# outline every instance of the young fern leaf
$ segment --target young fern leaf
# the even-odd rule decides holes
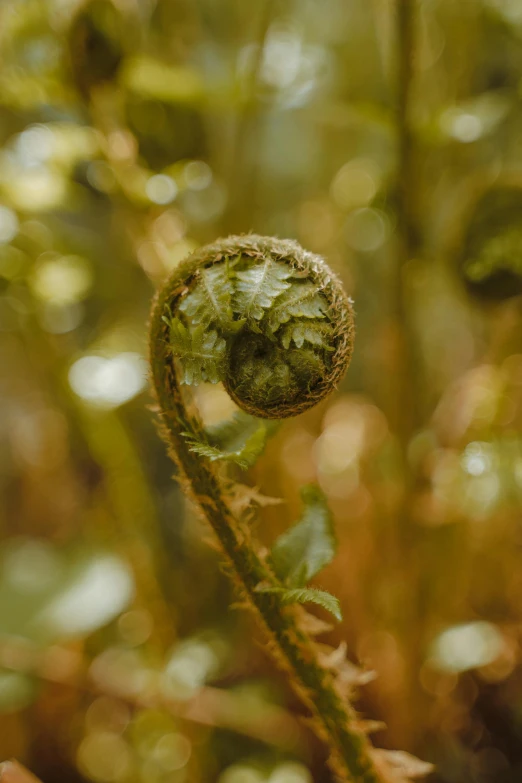
[[[203,324],[191,329],[187,328],[178,318],[173,318],[170,323],[170,346],[173,355],[180,360],[182,371],[181,383],[196,386],[205,381],[216,383],[222,379],[226,345],[225,340],[218,335],[216,331],[207,331]]]
[[[336,597],[326,591],[311,587],[295,588],[261,587],[260,591],[274,594],[278,596],[281,605],[285,606],[293,604],[313,603],[321,607],[330,613],[340,622],[342,619],[342,614],[339,601]]]
[[[287,390],[292,388],[292,369],[288,364],[276,363],[272,366],[259,366],[255,357],[247,357],[242,364],[241,371],[240,384],[237,389],[241,390],[242,385],[248,385],[251,392],[259,397],[263,397],[269,402],[273,399],[282,398]]]
[[[323,318],[328,306],[326,300],[313,284],[306,282],[298,282],[294,281],[288,289],[284,291],[271,308],[268,317],[268,327],[273,334],[281,325],[296,317],[313,318]]]
[[[293,341],[297,348],[302,348],[305,342],[318,347],[331,351],[330,345],[331,341],[332,329],[331,325],[326,322],[310,322],[296,321],[296,322],[285,324],[281,331],[281,343],[285,349],[289,349],[292,342]]]
[[[220,460],[225,461],[231,461],[235,462],[242,467],[244,467],[243,463],[238,455],[232,454],[226,454],[216,447],[212,446],[204,441],[197,438],[196,436],[189,432],[180,433],[184,436],[189,446],[190,451],[211,461],[216,461]]]
[[[289,587],[302,587],[324,567],[330,563],[336,552],[337,547],[332,518],[326,503],[325,496],[319,488],[313,485],[307,485],[301,491],[301,496],[305,506],[301,519],[292,527],[278,538],[271,549],[269,560],[278,578]]]
[[[243,271],[236,272],[236,292],[233,302],[233,309],[240,317],[259,321],[263,318],[266,309],[270,308],[274,300],[284,291],[291,286],[287,279],[292,276],[292,268],[288,265],[275,261],[268,256],[263,262]]]
[[[260,419],[240,410],[234,412],[232,417],[218,422],[205,428],[206,434],[210,443],[224,451],[238,451],[242,449],[249,438],[256,432],[260,430],[266,433],[266,437],[270,436],[279,428],[279,422]]]
[[[191,291],[179,305],[179,310],[192,320],[193,325],[203,325],[207,327],[211,324],[215,324],[226,330],[228,326],[232,324],[232,314],[231,303],[233,288],[233,283],[228,263],[215,264],[210,267],[202,269],[197,282]]]
[[[245,470],[253,466],[264,450],[266,443],[268,431],[264,422],[258,422],[257,427],[248,433],[243,433],[241,437],[237,436],[228,444],[228,448],[200,440],[191,433],[187,432],[182,433],[188,442],[191,451],[212,461],[223,461],[232,462]],[[207,430],[206,434],[211,438],[211,432]]]

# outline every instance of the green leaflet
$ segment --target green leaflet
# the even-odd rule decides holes
[[[290,587],[302,587],[333,559],[337,547],[332,518],[326,503],[325,496],[316,485],[307,485],[301,491],[301,496],[305,506],[301,519],[275,541],[270,554],[270,563],[279,579]]]
[[[292,377],[290,367],[284,364],[280,361],[273,365],[261,366],[255,361],[255,357],[251,357],[244,362],[244,375],[248,380],[248,385],[251,392],[256,393],[263,394],[267,401],[271,401],[284,398],[292,388]]]
[[[222,379],[226,345],[225,340],[218,335],[216,331],[207,331],[203,323],[193,329],[187,328],[178,318],[173,318],[170,323],[170,343],[173,355],[181,360],[182,374],[181,383],[196,386],[205,381],[216,383]]]
[[[338,621],[342,619],[340,605],[338,599],[327,592],[313,587],[305,587],[306,583],[333,559],[337,547],[332,520],[324,495],[320,489],[313,485],[309,485],[300,490],[305,507],[300,520],[291,528],[280,536],[273,545],[269,558],[270,563],[279,579],[287,586],[283,587],[261,587],[260,590],[278,595],[282,605],[311,602],[320,606],[331,613]]]
[[[300,604],[310,602],[320,606],[324,609],[332,614],[338,621],[342,621],[342,615],[339,600],[334,596],[326,591],[315,588],[295,588],[261,587],[258,592],[272,593],[278,595],[281,605],[285,606],[296,603]]]
[[[252,318],[259,321],[263,318],[266,309],[270,308],[274,300],[284,291],[290,287],[290,283],[286,282],[292,274],[292,270],[289,265],[274,261],[270,258],[266,258],[263,262],[243,271],[236,272],[236,292],[233,301],[233,310],[242,318]]]
[[[197,438],[191,433],[182,433],[190,445],[190,450],[213,461],[228,461],[236,464],[243,469],[247,469],[253,466],[265,448],[269,428],[266,423],[240,411],[231,419],[207,429],[208,442],[202,441]]]
[[[250,395],[262,395],[270,403],[280,402],[297,394],[301,387],[308,388],[321,377],[325,369],[325,351],[334,350],[330,346],[333,330],[328,317],[326,300],[312,283],[293,278],[295,272],[290,265],[268,258],[245,268],[243,256],[200,269],[191,290],[179,303],[180,318],[174,318],[168,308],[162,319],[170,326],[172,352],[181,362],[183,384],[197,385],[204,381],[217,382],[223,379],[227,343],[239,332],[254,336],[258,334],[271,342],[259,352],[253,341],[251,356],[242,356],[241,375]],[[268,357],[265,363],[259,360],[260,355]],[[236,272],[237,265],[244,267]],[[202,332],[211,329],[206,336]],[[307,343],[306,353],[302,350]]]
[[[232,299],[233,286],[228,263],[222,263],[203,269],[193,289],[179,305],[179,310],[192,319],[193,324],[197,325],[201,324],[206,327],[212,323],[218,324],[225,327],[232,322],[231,297]]]
[[[328,345],[331,338],[332,328],[328,322],[302,322],[298,322],[285,324],[281,333],[281,342],[284,348],[288,349],[293,340],[297,348],[302,348],[305,342],[315,346],[321,347],[327,350],[334,350]]]
[[[224,451],[237,451],[242,449],[249,438],[257,431],[262,430],[266,432],[267,437],[271,436],[280,426],[280,422],[273,420],[262,420],[251,415],[243,411],[239,410],[234,412],[231,418],[219,422],[206,428],[206,433],[210,443]]]
[[[250,466],[247,458],[243,458],[242,453],[239,452],[235,453],[234,452],[228,453],[223,451],[204,442],[192,437],[187,431],[183,433],[189,445],[190,451],[195,453],[212,461],[224,461],[233,462],[243,469],[246,469]]]
[[[0,671],[0,714],[16,712],[26,708],[37,698],[40,684],[36,679],[20,672],[2,668]]]
[[[316,286],[308,282],[293,282],[290,287],[285,290],[273,305],[267,317],[269,329],[274,333],[281,324],[287,323],[290,319],[295,317],[316,318],[324,317],[327,307],[327,303],[323,295],[317,292]]]

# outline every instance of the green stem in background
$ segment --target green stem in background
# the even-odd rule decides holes
[[[331,312],[338,321],[334,326],[329,367],[333,369],[328,388],[321,388],[321,397],[328,393],[344,372],[351,352],[353,333],[353,322],[351,306],[338,281],[321,259],[300,249],[295,243],[254,237],[235,237],[203,249],[176,270],[156,298],[151,317],[150,348],[152,374],[164,438],[169,446],[170,454],[179,467],[188,492],[198,504],[216,536],[227,568],[240,594],[259,619],[270,640],[274,657],[287,672],[292,686],[312,714],[314,729],[330,750],[330,765],[340,780],[361,783],[378,783],[387,779],[377,771],[375,751],[362,728],[352,705],[339,693],[334,672],[320,661],[318,650],[306,632],[299,627],[296,610],[283,606],[270,588],[280,589],[281,583],[259,553],[243,523],[231,511],[225,490],[212,463],[194,452],[183,433],[189,432],[202,433],[201,425],[184,401],[169,337],[169,324],[164,313],[176,314],[180,302],[197,280],[200,272],[234,256],[240,259],[247,257],[259,269],[268,256],[275,263],[288,263],[296,275],[305,276],[326,297]],[[292,399],[292,411],[280,415],[293,415],[304,408]],[[318,396],[316,387],[304,390],[305,395]],[[308,399],[303,406],[307,407],[316,400]],[[273,407],[266,415],[274,417]]]
[[[150,640],[151,649],[159,656],[165,654],[175,641],[174,619],[172,610],[157,574],[169,573],[169,564],[160,538],[157,533],[158,527],[154,506],[135,446],[118,411],[89,411],[82,411],[82,426],[91,452],[103,470],[108,500],[112,510],[110,532],[105,526],[103,536],[111,535],[117,548],[132,564],[138,587],[138,596],[142,596],[149,612],[152,616],[154,632]]]
[[[413,216],[414,181],[413,136],[411,124],[411,95],[412,91],[415,23],[414,10],[415,0],[397,0],[396,19],[397,63],[397,120],[398,142],[398,226],[402,241],[405,261],[413,256],[418,243],[417,234]]]
[[[257,92],[264,58],[267,35],[274,17],[275,0],[263,0],[260,6],[254,38],[255,42],[251,49],[251,59],[246,65],[242,87],[244,93],[238,105],[234,136],[230,151],[230,168],[229,181],[230,195],[226,212],[223,218],[224,231],[233,226],[237,230],[249,229],[252,212],[252,207],[256,202],[259,180],[259,167],[255,157],[249,153],[249,145],[255,145],[255,129],[261,127],[259,99]]]
[[[414,130],[412,124],[412,92],[414,76],[414,61],[416,49],[417,0],[396,0],[396,123],[398,154],[397,171],[397,226],[398,242],[395,274],[396,304],[395,314],[398,344],[398,357],[396,370],[395,419],[394,423],[401,448],[404,474],[404,486],[401,500],[396,512],[394,551],[394,569],[400,569],[407,573],[416,573],[418,565],[418,528],[412,516],[412,499],[414,495],[416,479],[408,459],[408,451],[413,435],[423,422],[422,400],[426,398],[421,362],[416,363],[415,329],[411,319],[412,303],[409,299],[415,294],[410,285],[408,264],[414,260],[418,264],[423,262],[418,257],[421,244],[417,219],[419,213],[416,165],[417,159]],[[422,666],[423,634],[423,610],[417,582],[412,588],[412,595],[417,597],[410,602],[406,612],[403,606],[394,621],[403,627],[400,636],[403,640],[402,652],[409,672],[418,672]],[[407,698],[412,705],[419,703],[417,698],[418,680],[415,676],[408,681]],[[419,725],[414,719],[413,726]]]
[[[415,178],[414,140],[411,119],[411,99],[414,70],[413,66],[415,46],[415,0],[396,0],[396,111],[397,151],[398,157],[396,195],[398,248],[394,284],[394,306],[398,345],[398,366],[396,370],[397,388],[394,401],[394,424],[404,450],[406,450],[416,423],[417,415],[417,396],[415,392],[414,349],[409,321],[404,265],[415,257],[419,246],[419,241],[414,214],[416,193]]]

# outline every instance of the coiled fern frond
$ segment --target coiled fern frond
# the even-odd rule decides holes
[[[266,556],[252,539],[248,526],[234,509],[234,493],[222,479],[218,464],[235,461],[241,468],[249,467],[261,453],[271,420],[296,415],[316,404],[334,389],[349,364],[353,346],[354,324],[352,306],[339,281],[323,261],[291,241],[248,235],[224,239],[200,249],[177,268],[156,297],[151,315],[150,350],[153,383],[161,420],[161,430],[191,496],[197,502],[215,534],[226,568],[246,606],[253,610],[269,638],[271,652],[288,675],[290,683],[312,715],[312,726],[329,750],[329,763],[339,781],[363,783],[403,783],[428,771],[429,767],[405,754],[388,755],[372,746],[367,737],[367,725],[359,719],[350,701],[354,686],[364,683],[369,675],[346,661],[343,646],[337,651],[315,642],[312,637],[325,628],[299,604],[315,602],[340,619],[339,601],[328,593],[307,584],[333,557],[336,547],[333,522],[324,497],[317,487],[303,487],[304,512],[300,520],[277,540]],[[241,410],[232,421],[210,431],[204,429],[181,387],[221,381]]]
[[[214,383],[220,380],[239,407],[257,416],[269,418],[282,418],[298,414],[317,403],[334,388],[348,366],[353,346],[353,309],[338,280],[319,257],[305,251],[296,242],[247,235],[218,241],[196,253],[175,274],[163,303],[162,316],[169,330],[168,339],[173,356],[180,360],[182,383],[193,385],[206,381]]]

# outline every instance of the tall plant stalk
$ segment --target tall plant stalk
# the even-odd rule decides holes
[[[407,776],[394,777],[383,753],[372,746],[347,694],[355,683],[346,677],[347,661],[331,655],[329,660],[302,626],[302,610],[284,604],[285,584],[270,558],[263,556],[242,519],[231,510],[230,495],[211,460],[212,449],[204,444],[205,432],[194,410],[186,401],[179,380],[194,381],[194,373],[206,373],[223,381],[240,406],[268,418],[279,418],[300,412],[328,394],[346,369],[351,354],[353,334],[353,310],[338,281],[321,259],[302,250],[296,243],[252,236],[228,238],[202,249],[177,269],[156,297],[151,316],[150,351],[153,383],[158,404],[162,434],[181,473],[186,490],[200,508],[215,535],[227,570],[246,605],[254,612],[269,639],[274,658],[287,673],[290,683],[313,717],[312,725],[329,750],[329,764],[339,780],[361,783],[407,780]],[[329,345],[285,349],[280,326],[293,326],[286,307],[289,302],[299,317],[308,312],[309,323],[329,335]],[[241,357],[239,380],[231,374],[237,354]],[[222,357],[220,334],[226,334],[226,358]],[[314,370],[318,361],[324,364],[319,377]],[[307,317],[297,318],[300,328]],[[269,370],[265,386],[263,380],[265,370]],[[314,301],[316,317],[311,319]],[[249,374],[250,361],[256,364]],[[202,326],[209,337],[206,343]],[[310,340],[319,339],[308,332]],[[199,449],[193,446],[199,437]]]

